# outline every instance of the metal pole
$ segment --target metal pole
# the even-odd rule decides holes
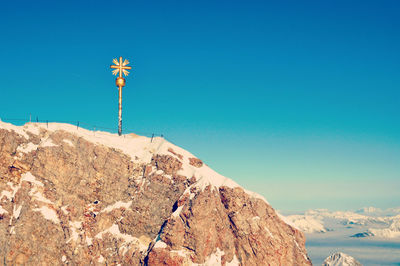
[[[122,133],[122,86],[119,86],[119,109],[118,116],[119,114],[118,129],[118,133],[120,137]]]

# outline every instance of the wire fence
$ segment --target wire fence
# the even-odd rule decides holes
[[[43,120],[38,117],[26,119],[16,118],[8,118],[0,117],[0,121],[12,123],[19,123],[23,124],[28,123],[39,123],[46,124],[48,128],[49,123],[64,123],[74,125],[76,125],[77,129],[78,130],[80,129],[79,128],[96,131],[105,131],[109,133],[116,133],[116,129],[97,125],[84,122],[78,120],[74,121],[52,120]],[[126,134],[133,133],[138,135],[150,137],[152,142],[154,137],[160,137],[165,138],[164,134],[157,133],[153,132],[144,132],[140,131],[132,130],[128,128],[124,128],[124,134]]]

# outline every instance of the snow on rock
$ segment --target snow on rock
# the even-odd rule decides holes
[[[24,146],[19,146],[17,149],[18,152],[24,153],[28,153],[32,151],[37,149],[38,145],[32,144],[34,143],[29,142],[29,143],[22,145]]]
[[[266,227],[264,227],[264,228],[268,235],[272,238],[274,238],[274,237],[270,230]]]
[[[78,221],[73,221],[75,222],[70,221],[69,223],[71,232],[71,236],[67,241],[66,243],[69,243],[72,239],[75,243],[78,240],[79,236],[80,233],[77,233],[81,230],[82,224],[82,222]]]
[[[104,235],[108,233],[115,237],[115,238],[123,240],[123,244],[121,248],[126,252],[127,251],[126,246],[130,243],[136,243],[139,247],[141,251],[145,251],[147,250],[147,246],[142,244],[140,240],[137,238],[130,235],[121,233],[117,224],[113,224],[111,227],[99,233],[94,237],[102,239]]]
[[[20,215],[22,207],[22,205],[21,205],[17,207],[16,206],[15,204],[13,207],[13,217],[16,219],[18,219]],[[11,224],[11,219],[10,222]]]
[[[211,185],[216,188],[223,186],[227,186],[232,188],[236,187],[240,187],[237,183],[232,180],[217,173],[206,165],[202,163],[202,167],[196,167],[190,163],[191,159],[196,158],[193,154],[173,144],[168,142],[164,138],[158,137],[154,138],[150,143],[150,138],[136,135],[128,134],[121,137],[116,134],[105,132],[91,131],[68,124],[56,123],[28,123],[21,127],[15,126],[11,124],[0,121],[0,128],[8,130],[12,130],[28,139],[27,131],[36,135],[41,128],[50,132],[61,130],[69,132],[88,141],[95,143],[100,144],[120,150],[131,157],[133,161],[136,157],[146,163],[150,163],[153,153],[171,155],[169,150],[173,149],[178,154],[182,156],[183,164],[183,169],[178,172],[180,174],[190,178],[194,175],[197,179],[197,186],[203,189],[207,186]],[[43,147],[57,146],[48,138],[39,145]],[[245,191],[253,197],[261,199],[268,203],[264,197],[254,192]]]
[[[182,206],[184,205],[180,206],[173,212],[172,216],[174,217],[178,217],[180,214],[184,206]]]
[[[289,215],[291,216],[286,216],[287,219],[298,228],[302,231],[306,233],[313,233],[317,232],[322,233],[326,232],[327,230],[324,226],[323,221],[314,217],[306,215]]]
[[[46,139],[42,142],[40,143],[40,147],[51,147],[58,146],[49,138]]]
[[[201,264],[192,264],[194,265],[211,266],[218,265],[222,265],[221,261],[224,254],[225,253],[218,248],[217,248],[216,252],[212,254],[208,257],[206,259],[205,263]]]
[[[48,208],[50,207],[44,206],[39,207],[41,208],[37,208],[33,209],[33,211],[40,212],[43,216],[46,219],[53,222],[53,223],[58,224],[60,223],[60,221],[55,210]]]
[[[237,257],[236,256],[235,254],[232,260],[232,261],[226,263],[226,266],[239,266],[240,264],[240,263]]]
[[[354,258],[346,254],[341,252],[336,252],[338,253],[335,253],[326,258],[323,263],[323,266],[362,266],[362,264],[360,263]]]
[[[24,174],[21,177],[21,181],[24,181],[29,182],[38,186],[39,186],[43,187],[44,185],[43,183],[37,180],[36,179],[30,172],[28,172]]]
[[[166,248],[167,246],[167,244],[161,240],[158,240],[153,247],[154,248]]]
[[[67,143],[69,146],[74,147],[74,144],[70,141],[72,140],[64,139],[63,138],[63,142]]]
[[[255,198],[258,198],[268,203],[266,199],[262,196],[257,193],[246,190],[239,185],[233,180],[219,174],[205,164],[200,164],[203,166],[199,167],[190,162],[197,158],[193,154],[171,143],[164,141],[159,147],[156,153],[158,154],[171,155],[171,150],[173,154],[179,155],[177,157],[183,162],[182,169],[178,171],[178,174],[191,178],[193,175],[197,181],[195,186],[203,190],[209,185],[211,185],[213,189],[217,189],[222,186],[226,186],[232,188],[239,187],[246,191],[246,193]]]
[[[2,215],[6,213],[8,213],[8,211],[4,209],[3,208],[0,204],[0,215]]]
[[[67,206],[63,206],[60,208],[65,215],[68,215],[69,213],[68,209],[67,211],[68,204]]]
[[[5,197],[9,200],[12,200],[13,196],[12,197],[12,192],[11,192],[7,190],[3,190],[0,195],[0,200],[4,197]]]
[[[117,202],[112,205],[108,206],[102,210],[101,209],[100,213],[105,212],[110,212],[114,210],[115,209],[123,208],[128,209],[129,209],[132,204],[132,201],[126,202],[119,201]]]

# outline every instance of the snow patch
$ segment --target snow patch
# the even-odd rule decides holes
[[[29,182],[38,186],[39,186],[43,187],[44,185],[43,183],[37,180],[36,180],[35,176],[34,176],[29,172],[26,173],[21,176],[21,181],[24,181]]]
[[[86,236],[86,242],[88,246],[92,245],[92,238]]]
[[[174,211],[175,212],[171,215],[176,218],[177,216],[178,218],[183,208],[183,205],[179,207]]]
[[[0,201],[3,197],[4,195],[8,200],[12,200],[13,196],[12,198],[12,193],[9,191],[5,190],[1,192],[0,197]]]
[[[48,147],[59,146],[55,144],[52,140],[53,139],[48,138],[47,139],[40,143],[40,147]]]
[[[69,146],[74,147],[74,145],[71,140],[65,139],[63,139],[63,143],[64,142],[69,145]]]
[[[161,240],[157,241],[153,247],[154,248],[166,248],[167,246],[167,244]]]
[[[237,257],[235,256],[237,255],[234,255],[232,260],[231,262],[227,262],[226,265],[227,266],[239,266],[240,264],[240,263]]]
[[[209,266],[222,265],[221,260],[222,262],[222,257],[224,254],[225,253],[218,248],[217,248],[216,252],[212,254],[207,257],[204,263],[200,264],[193,263],[192,265],[201,266]],[[239,265],[237,264],[232,264],[235,265]]]
[[[275,238],[274,237],[273,235],[267,227],[264,227],[265,230],[271,238]]]
[[[15,126],[9,123],[4,122],[0,120],[0,127],[8,131],[13,131],[19,135],[25,137],[27,139],[29,139],[29,135],[26,132],[26,130],[28,126],[28,124],[22,127],[18,126]]]
[[[63,206],[60,208],[65,215],[68,215],[69,213],[67,209],[68,205],[67,206]]]
[[[33,209],[33,211],[40,212],[43,216],[46,219],[51,221],[56,224],[59,224],[60,222],[59,218],[58,217],[56,212],[52,209],[46,206],[41,206],[43,207]]]
[[[67,241],[66,243],[69,243],[72,239],[75,243],[78,240],[79,236],[78,230],[79,232],[83,223],[79,221],[72,222],[70,221],[69,223],[71,231],[71,236]]]
[[[14,205],[13,208],[13,217],[16,219],[18,219],[20,215],[22,207],[22,205],[20,205],[20,206],[16,208],[16,205]]]
[[[126,202],[119,201],[117,202],[112,205],[108,206],[102,210],[101,209],[100,213],[105,212],[110,212],[114,210],[115,209],[123,208],[128,209],[129,209],[132,204],[132,201]]]
[[[43,196],[40,192],[35,189],[36,190],[31,190],[29,193],[29,194],[32,198],[32,200],[36,200],[41,202],[49,204],[53,204],[53,202]]]
[[[141,243],[138,238],[134,237],[130,235],[121,233],[117,224],[113,224],[111,227],[99,233],[95,236],[95,238],[102,239],[104,234],[110,233],[112,235],[116,238],[124,240],[123,241],[123,245],[122,243],[121,249],[126,252],[127,248],[127,245],[131,243],[135,243],[139,248],[142,252],[147,250],[147,246]]]
[[[26,153],[28,153],[37,149],[38,145],[36,145],[31,142],[27,143],[25,143],[20,146],[17,148],[17,152]]]
[[[0,204],[0,215],[7,213],[8,213],[7,209],[6,211]]]

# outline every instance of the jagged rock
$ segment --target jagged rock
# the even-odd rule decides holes
[[[203,162],[200,159],[196,158],[189,158],[189,161],[190,165],[194,166],[198,168],[202,167],[203,166]]]
[[[161,138],[151,139],[134,135],[119,136],[102,132],[92,132],[69,125],[49,124],[48,128],[39,124],[28,124],[20,128],[0,121],[0,264],[42,264],[55,265],[60,264],[183,265],[199,264],[212,265],[311,265],[304,246],[305,240],[303,234],[280,219],[271,206],[260,196],[244,190],[234,182],[216,173],[191,154]]]
[[[338,253],[335,253],[326,258],[323,263],[323,266],[361,266],[363,265],[354,258],[353,257],[341,252],[336,252]]]

